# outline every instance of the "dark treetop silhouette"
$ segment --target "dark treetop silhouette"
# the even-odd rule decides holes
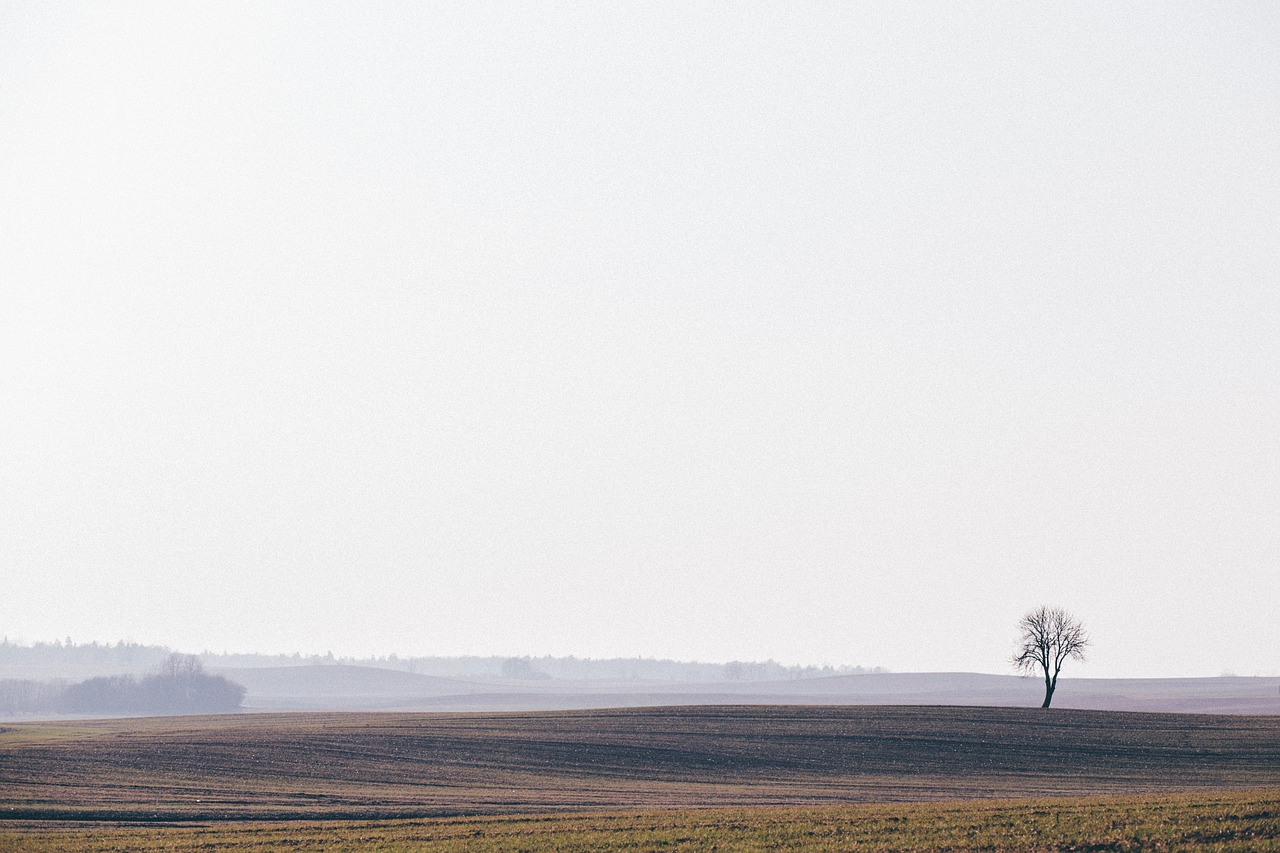
[[[1065,660],[1069,658],[1083,660],[1090,641],[1080,622],[1063,609],[1042,606],[1023,615],[1019,623],[1021,634],[1019,649],[1012,659],[1016,668],[1031,674],[1042,671],[1045,683],[1045,697],[1041,708],[1049,708],[1055,689],[1058,675]]]

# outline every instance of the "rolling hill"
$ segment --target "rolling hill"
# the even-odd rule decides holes
[[[1184,715],[1000,708],[742,705],[501,714],[274,714],[10,724],[0,729],[0,812],[8,819],[119,819],[123,820],[394,817],[615,808],[820,804],[939,799],[1153,793],[1280,786],[1280,717]]]
[[[349,711],[502,711],[729,704],[1039,706],[1043,693],[1036,678],[970,673],[874,673],[772,681],[680,682],[635,680],[485,679],[442,678],[389,669],[343,665],[305,665],[285,667],[220,669],[214,671],[248,687],[245,707],[252,711],[344,710]],[[1239,714],[1280,714],[1280,678],[1225,677],[1170,679],[1062,679],[1054,700],[1055,707],[1094,710]]]

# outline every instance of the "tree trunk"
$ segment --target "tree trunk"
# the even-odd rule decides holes
[[[1056,685],[1046,682],[1046,691],[1044,700],[1041,708],[1045,709],[1049,708]]]

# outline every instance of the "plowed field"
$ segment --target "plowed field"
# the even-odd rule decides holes
[[[520,813],[607,808],[840,804],[857,802],[1148,793],[1280,786],[1280,717],[1205,716],[988,708],[747,706],[465,715],[401,714],[254,715],[8,724],[0,732],[0,814],[10,819],[175,820],[314,818],[377,818]]]

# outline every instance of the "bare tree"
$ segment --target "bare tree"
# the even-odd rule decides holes
[[[204,668],[198,656],[174,652],[160,666],[159,671],[161,675],[171,679],[188,681],[204,676]]]
[[[1016,668],[1031,674],[1042,671],[1045,684],[1045,697],[1041,708],[1049,708],[1061,668],[1068,658],[1083,660],[1090,641],[1080,622],[1063,609],[1042,606],[1023,615],[1019,623],[1021,634],[1019,649],[1012,659]]]

